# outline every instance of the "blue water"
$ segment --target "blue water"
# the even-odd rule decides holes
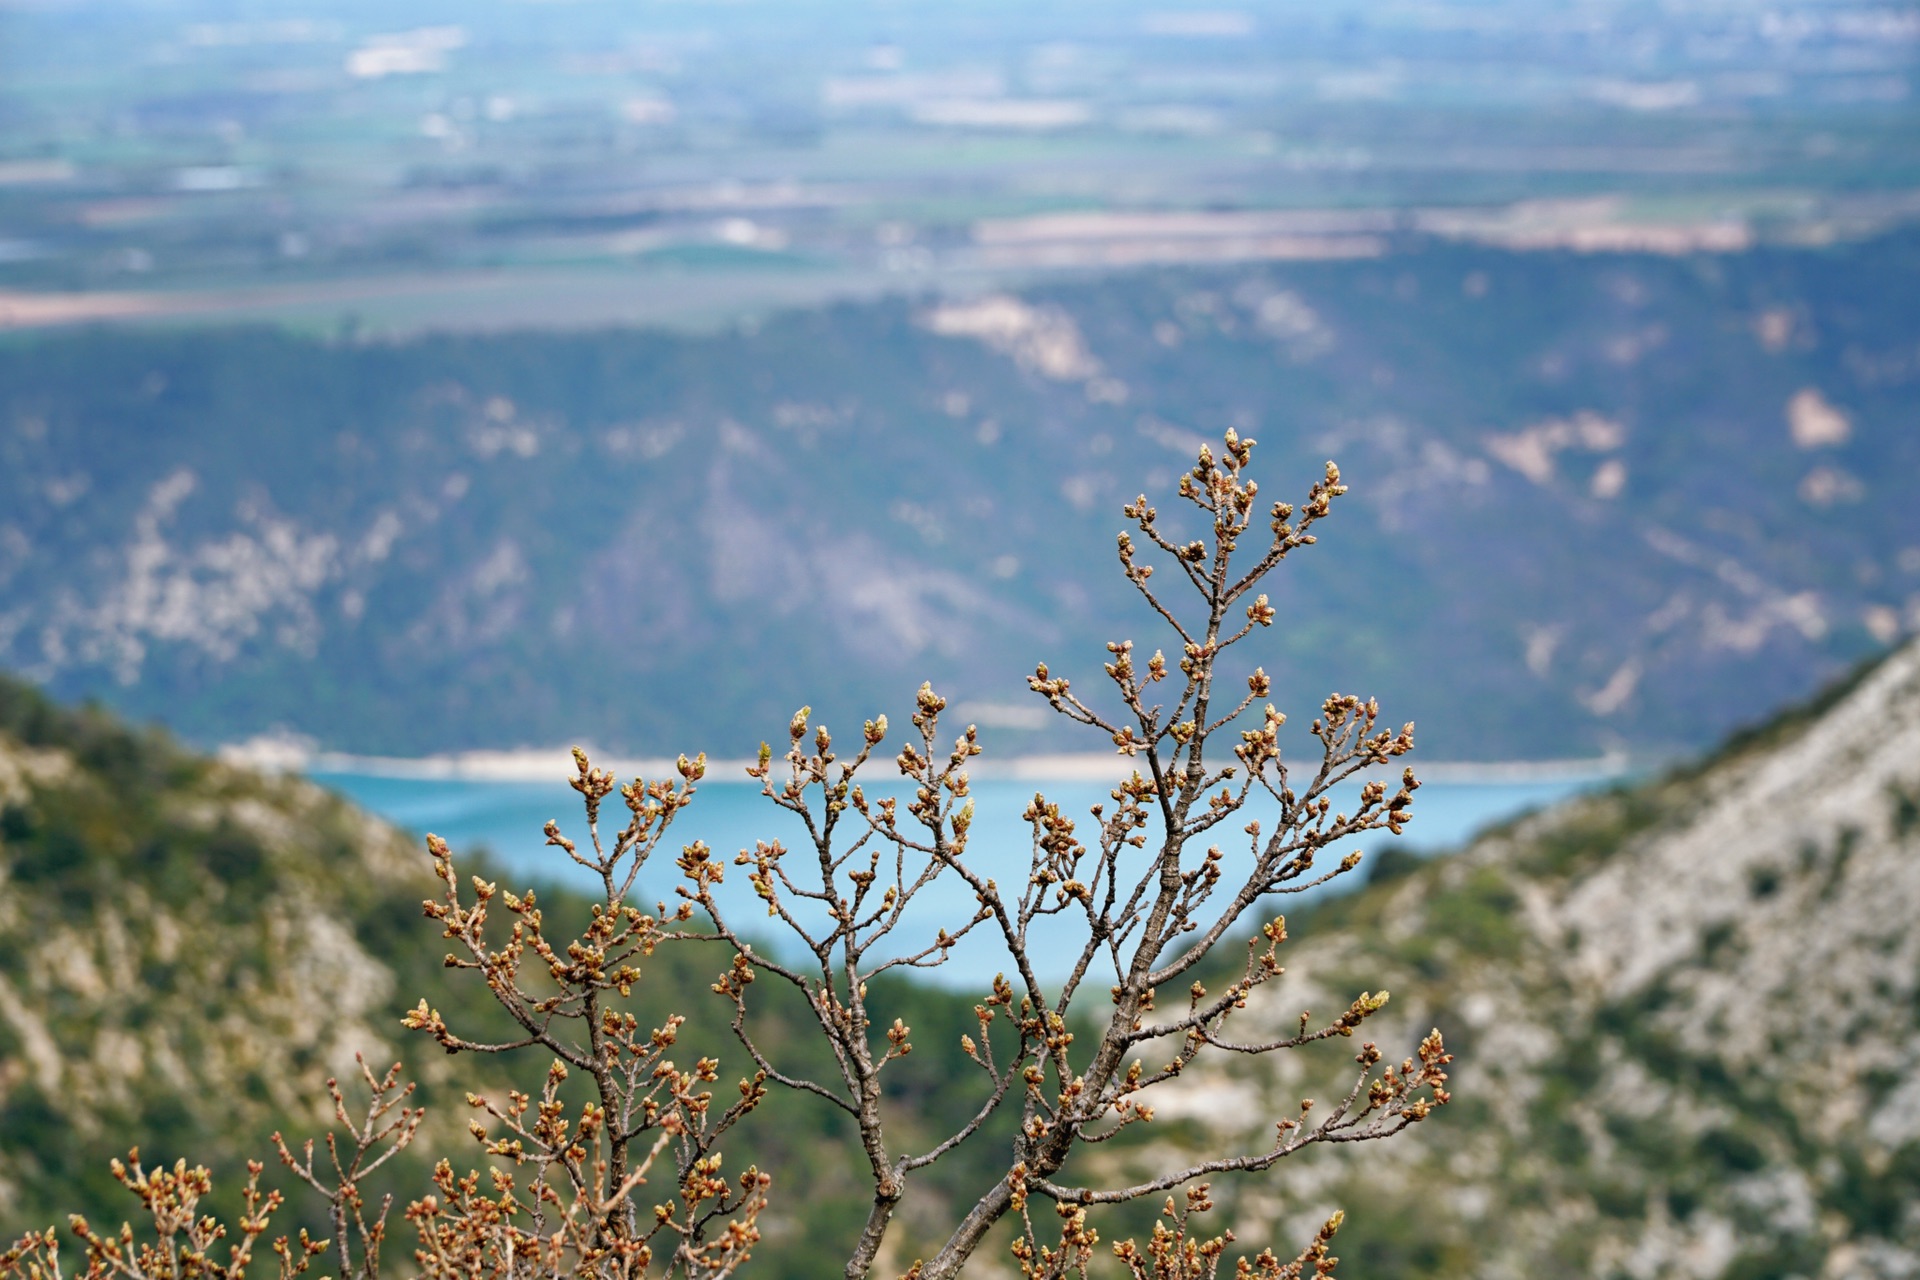
[[[566,784],[410,778],[364,773],[315,771],[311,778],[422,837],[429,831],[447,840],[456,855],[485,848],[499,866],[526,879],[596,888],[597,880],[542,841],[542,824],[556,818],[564,834],[586,843],[580,799]],[[729,866],[719,900],[741,929],[755,934],[782,955],[794,957],[745,883],[744,869],[731,866],[732,854],[761,840],[779,840],[791,850],[804,844],[805,832],[796,816],[775,807],[753,783],[708,780],[674,822],[671,839],[638,881],[646,902],[670,897],[678,875],[671,861],[685,843],[704,839]],[[1031,830],[1018,816],[1037,789],[1077,819],[1083,838],[1095,829],[1086,808],[1108,799],[1106,786],[1085,780],[1042,782],[993,779],[973,783],[976,817],[969,854],[971,864],[1010,891],[1025,880],[1031,848]],[[1410,850],[1429,851],[1457,845],[1485,826],[1564,798],[1594,783],[1570,779],[1534,782],[1429,782],[1415,795],[1414,820],[1401,840]],[[896,937],[930,938],[937,927],[957,929],[972,912],[972,892],[950,873],[922,891]],[[983,930],[965,940],[945,966],[921,975],[950,985],[982,987],[994,971],[1009,968],[1003,947]],[[1064,917],[1054,917],[1033,948],[1042,973],[1062,973],[1077,955],[1087,933]],[[1217,832],[1229,873],[1245,849],[1241,819]],[[627,814],[615,796],[607,808],[603,833],[608,842]],[[1376,850],[1397,839],[1381,831],[1354,847]],[[1347,880],[1358,884],[1364,866]],[[1338,859],[1323,855],[1323,867]]]

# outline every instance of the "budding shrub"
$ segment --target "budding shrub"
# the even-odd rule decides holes
[[[676,847],[708,765],[682,755],[672,777],[621,783],[576,750],[573,784],[585,811],[581,841],[548,824],[546,843],[598,881],[591,918],[580,932],[552,937],[537,897],[459,873],[444,841],[427,839],[440,890],[423,908],[446,937],[453,979],[482,983],[518,1030],[505,1040],[473,1039],[422,998],[404,1024],[452,1054],[522,1054],[539,1067],[524,1091],[467,1098],[477,1154],[441,1160],[415,1200],[369,1202],[365,1179],[419,1135],[421,1114],[399,1072],[362,1069],[358,1102],[330,1081],[338,1128],[316,1143],[275,1141],[284,1173],[328,1207],[329,1238],[268,1236],[281,1196],[253,1165],[242,1217],[228,1227],[200,1214],[205,1170],[114,1165],[152,1226],[106,1233],[76,1217],[71,1267],[53,1229],[25,1237],[0,1258],[0,1276],[48,1280],[240,1280],[250,1268],[276,1267],[284,1280],[315,1267],[364,1280],[392,1271],[447,1280],[721,1278],[749,1263],[774,1188],[768,1175],[723,1148],[742,1117],[797,1091],[844,1112],[872,1193],[864,1225],[847,1243],[846,1276],[867,1277],[879,1264],[903,1196],[918,1174],[972,1140],[1004,1109],[1018,1113],[1017,1132],[935,1251],[904,1270],[920,1280],[957,1276],[1000,1224],[1010,1225],[1012,1260],[1027,1278],[1085,1275],[1101,1256],[1134,1277],[1191,1280],[1216,1274],[1232,1240],[1195,1229],[1216,1177],[1255,1175],[1312,1145],[1390,1137],[1445,1105],[1448,1055],[1436,1031],[1396,1063],[1365,1041],[1340,1095],[1275,1117],[1270,1142],[1111,1186],[1067,1175],[1075,1154],[1153,1119],[1154,1090],[1207,1054],[1270,1055],[1356,1034],[1388,998],[1363,991],[1332,1020],[1266,1042],[1238,1039],[1233,1023],[1256,989],[1278,978],[1285,919],[1254,920],[1262,901],[1322,885],[1355,868],[1357,852],[1322,863],[1336,844],[1409,821],[1416,778],[1369,776],[1412,750],[1412,726],[1384,728],[1375,702],[1336,694],[1321,703],[1304,765],[1287,758],[1265,670],[1229,661],[1276,622],[1263,579],[1306,545],[1345,489],[1332,463],[1301,504],[1262,503],[1247,472],[1255,442],[1228,431],[1218,455],[1205,446],[1177,486],[1183,517],[1166,523],[1143,495],[1125,506],[1118,562],[1164,639],[1147,657],[1131,638],[1112,642],[1094,694],[1040,664],[1027,685],[1050,708],[1110,745],[1126,775],[1082,817],[1036,794],[1022,815],[1033,833],[1027,874],[1002,887],[973,858],[969,763],[984,751],[974,726],[948,726],[946,700],[922,685],[900,746],[885,715],[864,723],[847,752],[804,707],[748,771],[790,831],[731,858],[788,942],[775,955],[715,894],[730,862],[698,840]],[[959,1054],[978,1077],[978,1109],[949,1135],[902,1150],[881,1083],[889,1067],[917,1049],[912,1028],[876,1005],[871,980],[893,971],[937,968],[968,938],[1000,951],[1005,966],[980,993],[975,1031],[924,1051]],[[710,988],[740,1048],[738,1064],[674,1054],[688,1011],[651,1026],[630,1010],[648,955],[682,943],[723,944],[732,957]],[[829,1052],[830,1071],[807,1074],[762,1040],[757,984],[792,987]],[[1337,1213],[1297,1255],[1240,1258],[1236,1274],[1268,1280],[1332,1273]],[[1102,1206],[1165,1197],[1152,1237],[1102,1248],[1092,1215]],[[1082,940],[1063,977],[1038,970],[1035,940],[1048,929]],[[666,857],[676,870],[673,904],[639,902],[637,878]],[[929,934],[907,919],[921,901],[966,904]],[[1196,979],[1251,934],[1244,956],[1214,990]],[[412,1247],[399,1267],[385,1248],[397,1208]],[[1334,788],[1361,780],[1353,812],[1335,811]]]

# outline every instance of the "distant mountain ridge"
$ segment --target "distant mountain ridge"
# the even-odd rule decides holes
[[[1688,257],[1553,253],[1432,245],[1376,260],[1143,272],[1013,294],[839,306],[713,337],[618,331],[334,343],[271,330],[91,331],[0,344],[0,662],[67,696],[93,695],[211,745],[280,729],[335,750],[403,755],[586,739],[631,755],[747,755],[802,702],[858,717],[895,704],[931,677],[1008,753],[1078,748],[1023,699],[1033,662],[1087,663],[1139,618],[1110,558],[1119,502],[1167,484],[1198,442],[1232,425],[1261,439],[1263,496],[1292,497],[1333,456],[1355,490],[1322,539],[1277,579],[1281,619],[1262,658],[1293,703],[1354,687],[1421,721],[1424,747],[1442,759],[1511,759],[1690,750],[1815,686],[1920,621],[1920,432],[1920,234],[1831,247]]]

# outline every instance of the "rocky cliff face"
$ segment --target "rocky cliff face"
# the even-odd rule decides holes
[[[1302,1235],[1335,1203],[1353,1210],[1341,1251],[1362,1276],[1905,1277],[1920,1271],[1920,645],[1909,645],[1824,704],[1734,742],[1706,764],[1518,822],[1437,863],[1385,869],[1363,893],[1300,916],[1285,979],[1248,1013],[1278,1032],[1306,1009],[1342,1008],[1360,989],[1391,989],[1389,1010],[1365,1032],[1394,1057],[1437,1023],[1457,1053],[1455,1104],[1395,1142],[1285,1162],[1279,1176],[1241,1192],[1235,1208],[1243,1236]],[[1161,1111],[1187,1119],[1175,1140],[1212,1146],[1257,1144],[1306,1094],[1326,1097],[1334,1054],[1257,1074],[1238,1065],[1177,1081]]]
[[[190,755],[92,714],[60,712],[15,685],[0,685],[0,1223],[93,1207],[88,1189],[104,1182],[106,1158],[133,1144],[228,1165],[246,1155],[263,1155],[272,1129],[314,1130],[331,1120],[320,1085],[327,1074],[350,1074],[356,1050],[383,1065],[396,1055],[399,963],[376,945],[384,924],[413,913],[430,882],[408,839],[308,783],[264,778]]]

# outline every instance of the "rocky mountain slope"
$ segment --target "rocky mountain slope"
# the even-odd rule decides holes
[[[1405,237],[1378,258],[1143,272],[981,298],[896,300],[793,315],[727,334],[529,333],[359,343],[268,331],[97,331],[0,343],[0,662],[66,696],[96,696],[211,745],[283,728],[341,750],[396,754],[590,740],[630,753],[745,756],[803,702],[856,721],[932,678],[1012,752],[1067,747],[1025,698],[1022,673],[1132,630],[1136,604],[1111,562],[1117,506],[1168,483],[1199,441],[1232,425],[1261,439],[1266,490],[1290,497],[1336,457],[1355,494],[1319,548],[1287,566],[1267,668],[1300,697],[1361,685],[1422,726],[1426,749],[1455,760],[1697,748],[1813,688],[1920,621],[1920,513],[1907,478],[1920,473],[1920,237],[1699,256],[1509,252]]]
[[[1271,1032],[1291,1027],[1300,1010],[1343,1006],[1360,989],[1392,991],[1389,1008],[1366,1032],[1393,1056],[1436,1023],[1457,1055],[1455,1103],[1412,1132],[1386,1144],[1283,1163],[1279,1177],[1243,1191],[1234,1209],[1244,1236],[1266,1238],[1278,1223],[1303,1239],[1332,1204],[1351,1211],[1339,1250],[1359,1277],[1912,1277],[1920,1267],[1920,645],[1909,645],[1822,704],[1734,742],[1705,764],[1522,820],[1432,864],[1388,861],[1365,891],[1300,916],[1284,979],[1249,1014]],[[1327,1057],[1273,1074],[1190,1074],[1162,1100],[1181,1140],[1215,1148],[1256,1142],[1306,1094],[1326,1097]]]

